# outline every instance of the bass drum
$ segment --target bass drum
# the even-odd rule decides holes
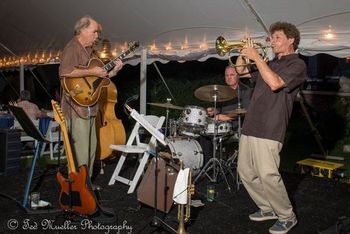
[[[190,168],[194,170],[195,171],[199,169],[203,166],[203,153],[202,149],[200,145],[197,141],[193,139],[179,138],[174,138],[169,141],[169,142],[168,146],[170,150],[172,157],[172,158],[181,160],[183,162],[184,168]]]

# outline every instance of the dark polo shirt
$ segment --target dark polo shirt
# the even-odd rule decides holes
[[[269,67],[283,79],[286,85],[287,86],[276,91],[272,91],[270,87],[263,80],[259,72],[255,72],[251,74],[253,79],[256,79],[256,84],[243,125],[242,132],[244,135],[273,140],[283,143],[290,116],[291,116],[294,100],[301,86],[307,78],[306,66],[303,60],[298,57],[298,54],[292,54],[281,57],[279,60],[276,58],[268,63]]]

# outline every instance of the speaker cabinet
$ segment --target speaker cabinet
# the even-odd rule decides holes
[[[173,165],[169,164],[161,158],[158,159],[157,171],[158,173],[157,180],[157,204],[155,201],[155,162],[156,162],[154,158],[149,165],[137,191],[137,195],[138,201],[147,205],[154,208],[156,203],[157,210],[167,213],[169,212],[173,204],[173,191],[179,168],[179,165]]]
[[[0,129],[0,175],[13,175],[18,173],[20,168],[20,156],[22,145],[21,146],[20,136],[20,132],[15,130],[9,129]]]

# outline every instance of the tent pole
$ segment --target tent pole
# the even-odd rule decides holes
[[[21,63],[19,69],[20,67],[20,92],[25,89],[24,84],[24,65],[22,64]]]
[[[269,32],[268,28],[265,24],[262,19],[254,8],[249,1],[250,0],[242,0],[246,5],[252,13],[256,18],[258,22],[263,28],[266,33],[269,34]]]
[[[142,114],[146,114],[146,102],[147,98],[146,94],[147,90],[147,49],[145,48],[144,47],[141,51],[140,71],[140,113]]]

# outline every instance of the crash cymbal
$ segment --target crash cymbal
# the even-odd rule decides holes
[[[236,97],[236,92],[228,86],[224,85],[207,85],[199,88],[195,90],[194,95],[199,99],[203,101],[205,101],[214,102],[216,98],[216,102],[221,102],[230,100]]]
[[[185,109],[183,107],[174,105],[170,103],[146,103],[153,106],[156,106],[164,108],[173,109],[181,110]]]

